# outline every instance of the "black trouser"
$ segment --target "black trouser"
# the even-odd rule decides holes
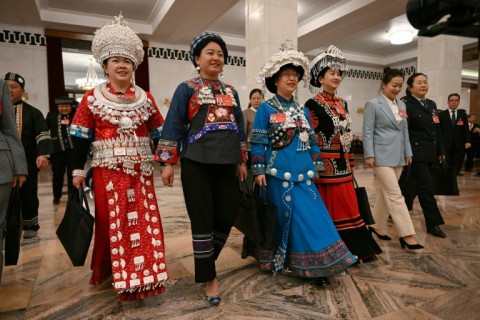
[[[474,159],[476,150],[476,146],[472,145],[471,148],[466,149],[465,153],[466,155],[465,170],[472,170],[474,166]]]
[[[1,284],[2,273],[3,267],[3,253],[4,233],[5,221],[7,216],[7,212],[9,203],[10,194],[12,190],[12,182],[7,182],[9,183],[0,184],[0,286]]]
[[[39,229],[38,216],[39,201],[38,196],[38,172],[36,169],[35,171],[29,170],[27,178],[25,182],[20,189],[21,208],[23,221],[23,230],[35,230],[35,231]]]
[[[463,163],[464,158],[465,154],[465,148],[459,148],[452,144],[449,148],[446,148],[445,156],[445,160],[448,165],[456,169],[454,172],[458,174]]]
[[[412,168],[412,175],[416,185],[415,191],[416,190],[425,219],[427,229],[436,226],[444,224],[443,218],[438,208],[436,200],[433,193],[432,172],[433,163],[429,162],[419,162],[413,161],[411,166]],[[406,199],[407,204],[414,199]],[[416,197],[414,193],[412,197]]]
[[[216,276],[215,261],[223,248],[235,220],[238,210],[238,180],[236,176],[236,164],[205,164],[186,159],[181,159],[181,178],[186,206],[191,223],[195,268],[195,281],[198,283],[212,281]]]
[[[67,171],[67,178],[68,192],[75,191],[72,182],[72,178],[73,164],[71,158],[73,151],[74,150],[68,149],[65,151],[51,154],[50,159],[52,166],[53,177],[52,180],[53,194],[55,199],[60,199],[62,195],[63,184],[64,180],[65,171]]]

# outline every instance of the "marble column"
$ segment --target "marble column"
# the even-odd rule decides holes
[[[280,44],[287,39],[291,40],[295,47],[297,46],[297,31],[298,27],[297,16],[298,16],[297,5],[298,0],[245,0],[246,28],[246,84],[248,94],[252,88],[261,88],[262,84],[256,81],[256,77],[265,60],[269,58],[275,53],[279,51]],[[266,98],[270,96],[268,92]]]
[[[461,86],[462,58],[463,46],[462,37],[444,35],[440,35],[432,38],[426,37],[418,37],[418,44],[417,71],[424,73],[428,76],[429,84],[429,90],[427,97],[435,101],[439,109],[445,109],[448,107],[447,102],[447,98],[450,93],[456,93],[461,94]],[[470,97],[460,97],[468,103]]]

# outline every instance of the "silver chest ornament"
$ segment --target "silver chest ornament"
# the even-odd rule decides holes
[[[121,129],[128,129],[132,128],[133,122],[131,118],[126,116],[123,116],[120,120],[120,121],[119,125]]]
[[[305,143],[309,140],[309,133],[308,135],[307,131],[302,131],[301,133],[300,131],[299,138],[300,140]]]

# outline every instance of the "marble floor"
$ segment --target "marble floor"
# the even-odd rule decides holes
[[[65,195],[60,205],[52,205],[50,173],[44,170],[40,175],[40,230],[36,238],[23,241],[18,266],[5,267],[0,292],[0,320],[19,319],[379,319],[480,319],[480,213],[480,178],[469,172],[458,178],[461,195],[452,197],[438,196],[438,203],[447,224],[443,228],[447,235],[444,240],[426,234],[423,216],[417,199],[412,214],[418,240],[425,245],[425,249],[415,252],[400,249],[394,228],[390,226],[388,232],[394,241],[378,241],[384,251],[377,261],[352,267],[344,275],[333,278],[331,286],[324,288],[317,287],[310,282],[283,274],[262,273],[255,265],[254,261],[240,258],[242,234],[234,229],[217,263],[223,301],[219,307],[210,307],[204,299],[201,285],[194,283],[192,250],[189,223],[177,174],[174,188],[166,188],[161,185],[157,167],[156,172],[156,188],[165,234],[166,252],[170,280],[165,294],[142,301],[119,302],[109,282],[99,286],[88,285],[90,252],[86,267],[73,267],[54,232],[63,216],[66,199]],[[358,184],[366,186],[372,204],[374,203],[376,183],[372,171],[359,165],[356,172]]]

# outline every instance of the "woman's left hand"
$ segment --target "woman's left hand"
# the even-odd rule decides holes
[[[406,165],[410,165],[412,162],[412,157],[406,157],[405,160]]]
[[[365,163],[368,167],[373,168],[375,165],[375,161],[374,157],[369,157],[371,158],[366,158],[365,161]]]
[[[239,180],[244,181],[247,177],[248,173],[247,168],[245,164],[241,164],[238,166],[237,175],[238,179],[241,179]]]
[[[42,169],[48,167],[49,163],[49,162],[48,158],[44,155],[39,155],[36,160],[36,164],[38,169]]]

